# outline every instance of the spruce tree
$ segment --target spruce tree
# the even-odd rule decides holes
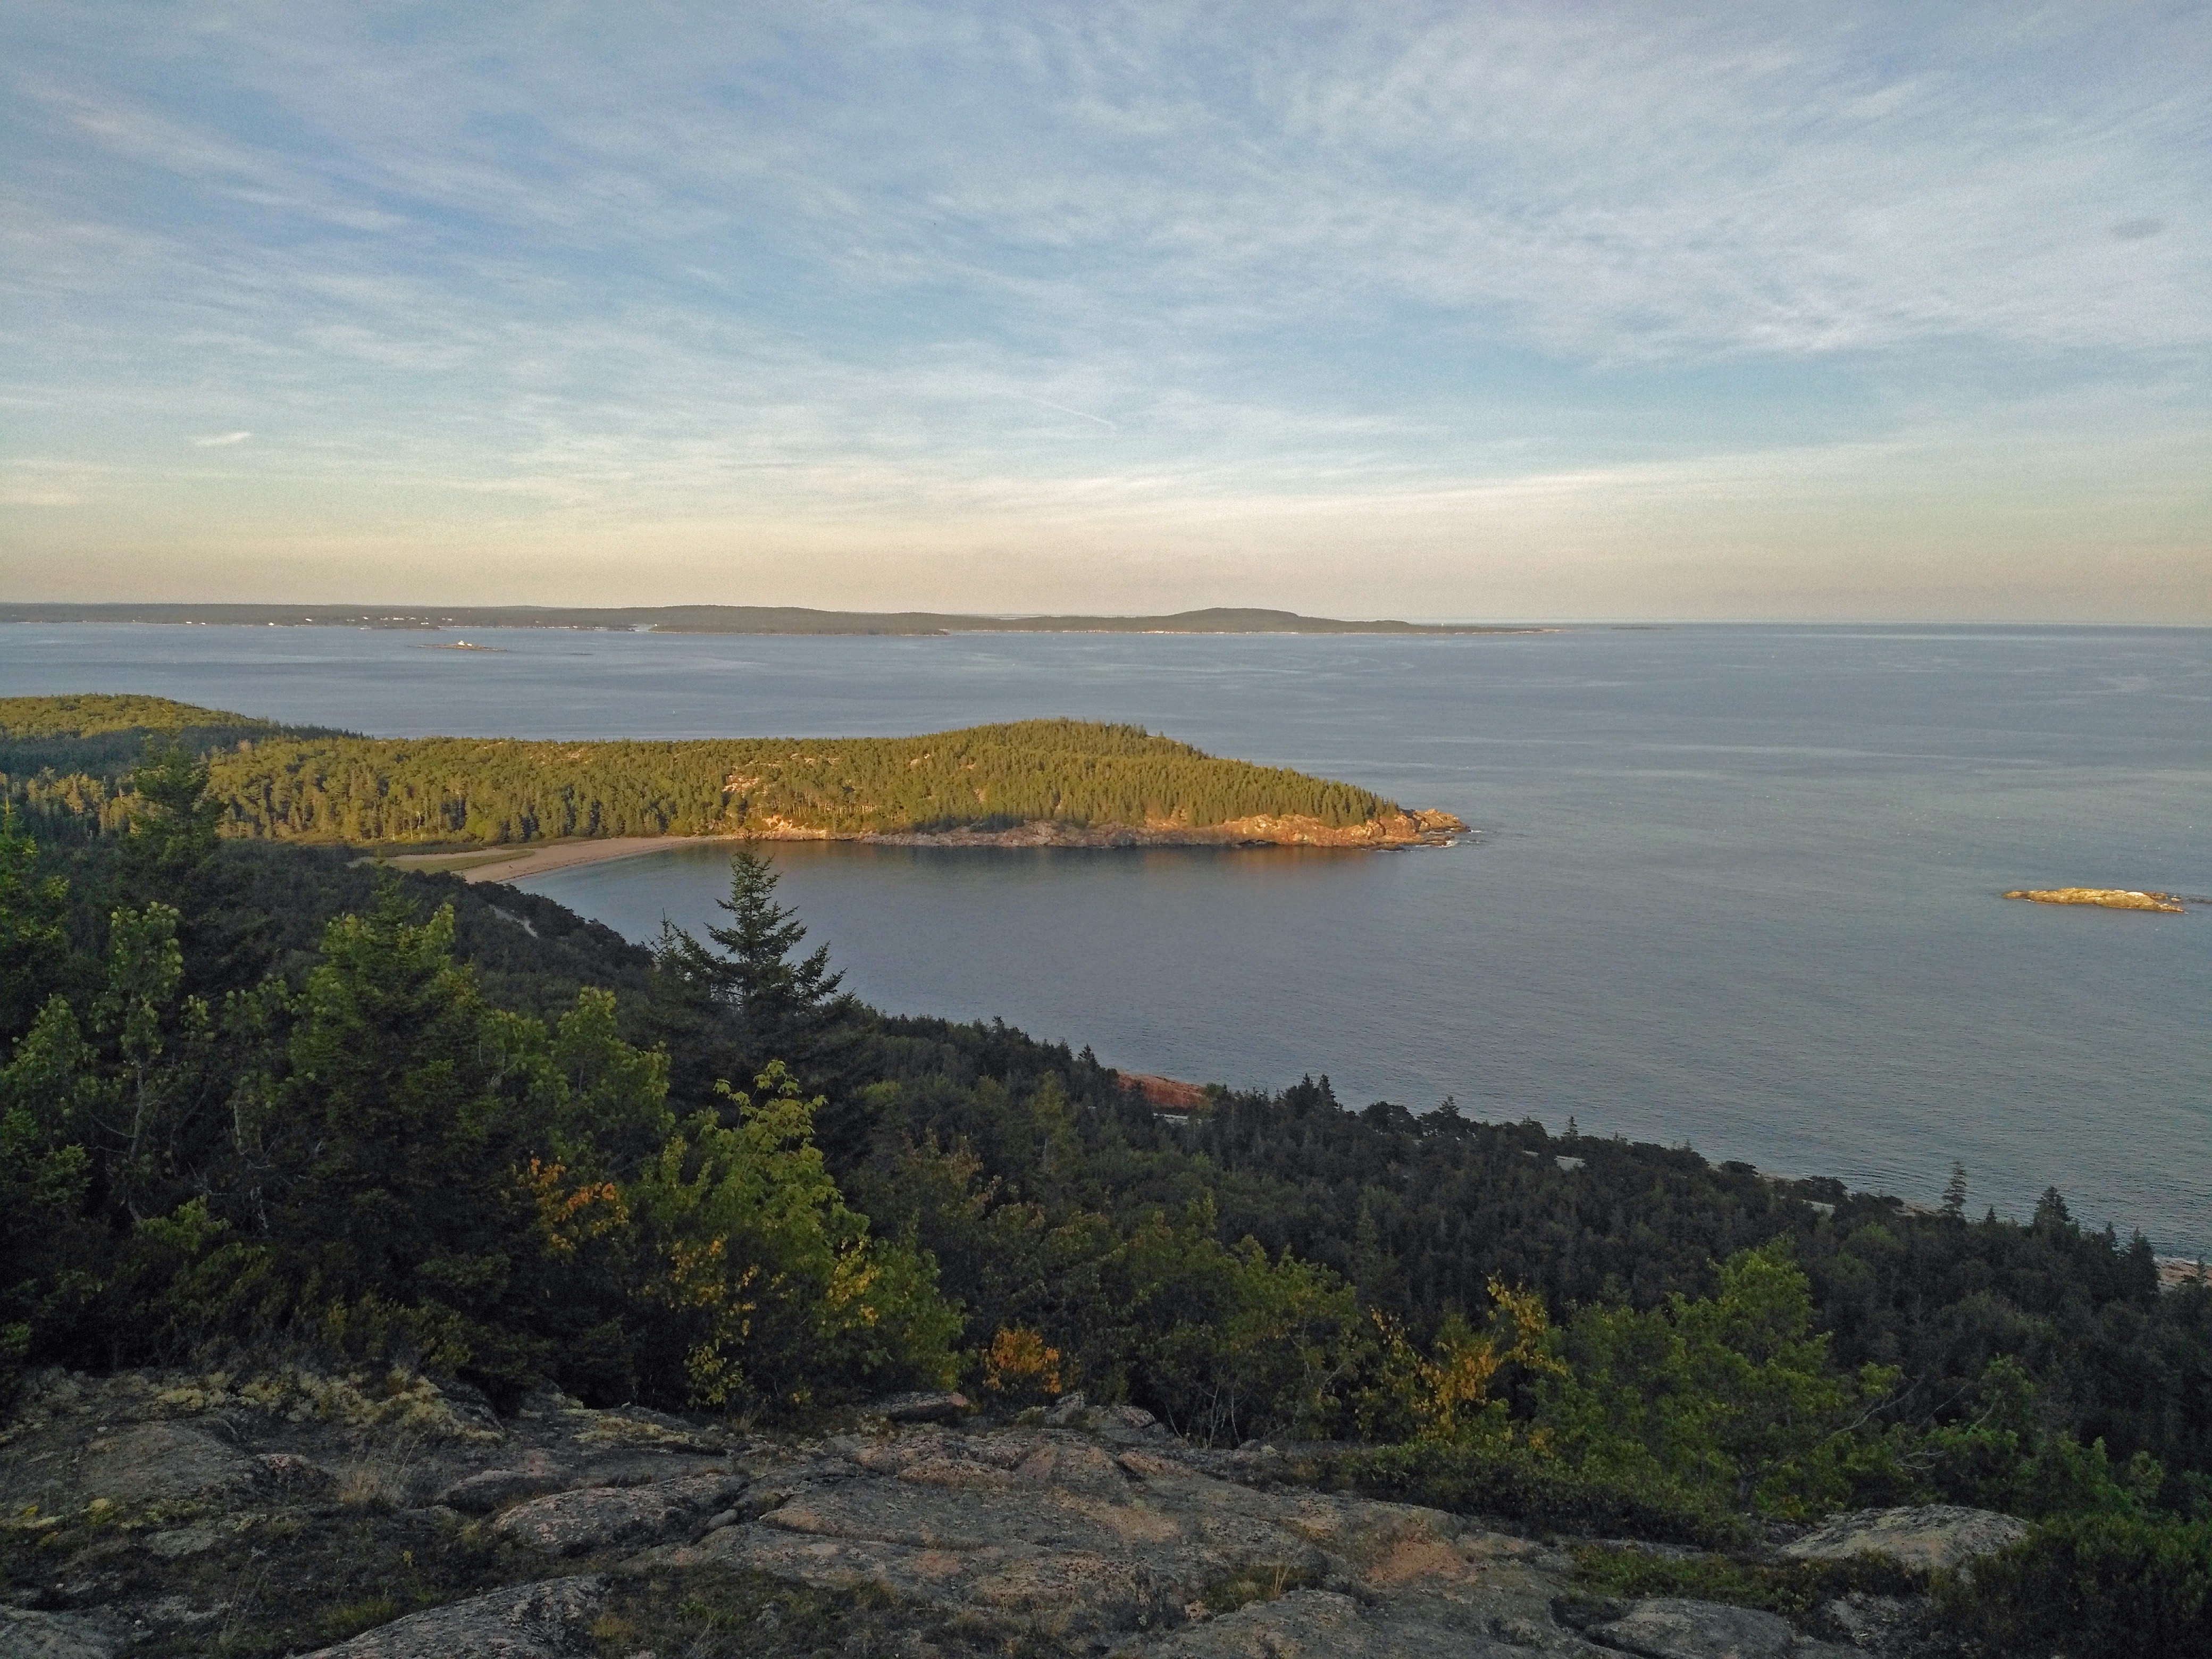
[[[806,931],[793,912],[773,896],[781,876],[769,859],[748,849],[734,855],[729,896],[716,902],[732,920],[706,931],[713,950],[681,927],[665,921],[656,958],[665,997],[678,1021],[709,1024],[719,1010],[732,1024],[741,1065],[733,1068],[742,1080],[780,1060],[800,1076],[813,1079],[841,1045],[855,1003],[840,990],[843,975],[830,969],[826,945],[798,957]]]
[[[1964,1221],[1967,1191],[1966,1172],[1963,1164],[1954,1161],[1953,1170],[1943,1190],[1942,1212],[1947,1218]]]
[[[117,851],[116,869],[120,896],[132,905],[166,904],[179,914],[179,932],[187,965],[185,991],[212,1000],[252,984],[268,969],[271,954],[266,921],[255,915],[239,872],[221,857],[218,832],[226,808],[210,794],[209,763],[178,744],[149,740],[144,758],[131,776],[131,807],[128,830]]]

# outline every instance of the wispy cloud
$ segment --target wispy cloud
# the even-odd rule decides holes
[[[1772,453],[1815,495],[1822,453],[1880,489],[1878,456],[1942,410],[1955,464],[1997,431],[2061,441],[2028,408],[2070,410],[2112,453],[2203,471],[2212,419],[2212,20],[2191,6],[1951,9],[1758,6],[1661,16],[1640,8],[1349,9],[932,6],[861,0],[827,15],[682,6],[619,27],[588,8],[520,26],[496,12],[392,18],[331,3],[247,10],[195,4],[118,25],[109,8],[66,1],[0,17],[0,140],[7,450],[71,456],[165,491],[176,437],[215,409],[250,410],[263,437],[228,467],[316,524],[382,511],[417,533],[465,533],[489,511],[616,532],[635,522],[861,524],[871,514],[1154,512],[1158,529],[1328,499],[1492,501],[1525,480],[1542,490],[1644,467],[1692,512],[1715,459]],[[210,526],[276,500],[203,472],[188,486]],[[248,443],[243,430],[191,438],[210,451]]]

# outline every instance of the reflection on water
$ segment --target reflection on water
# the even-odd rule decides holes
[[[1306,1003],[1355,992],[1357,981],[1342,982],[1345,944],[1363,935],[1393,902],[1393,866],[1408,858],[1455,856],[1443,848],[1389,856],[1304,849],[934,849],[796,842],[769,848],[782,876],[781,890],[863,998],[886,1008],[965,1018],[1000,1017],[1133,1068],[1169,1054],[1206,1079],[1266,1085],[1309,1068],[1325,1070],[1298,1041]],[[559,872],[528,884],[639,939],[651,937],[665,914],[696,931],[727,889],[728,849],[702,847]],[[1376,1075],[1371,1060],[1347,1068]]]

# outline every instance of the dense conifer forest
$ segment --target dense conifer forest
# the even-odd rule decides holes
[[[9,796],[29,811],[91,816],[112,830],[129,817],[128,777],[150,736],[208,758],[210,793],[224,835],[308,842],[514,844],[568,837],[773,834],[792,830],[857,835],[1002,828],[1037,820],[1076,826],[1170,824],[1200,830],[1260,815],[1307,818],[1334,830],[1364,823],[1397,810],[1372,792],[1288,770],[1222,759],[1131,726],[1043,720],[909,738],[563,743],[459,738],[381,739],[286,727],[149,697],[0,699],[0,768]]]
[[[1972,1213],[1964,1171],[1939,1212],[1660,1147],[1380,1102],[1352,1109],[1316,1077],[1274,1096],[1210,1090],[1205,1108],[1170,1119],[1091,1056],[998,1026],[900,1018],[858,1005],[776,895],[773,864],[740,853],[721,923],[696,937],[671,926],[649,950],[514,890],[362,868],[344,850],[229,839],[219,765],[179,747],[138,760],[125,817],[10,814],[0,855],[0,1389],[33,1368],[182,1364],[302,1351],[455,1376],[506,1401],[546,1381],[580,1396],[809,1425],[890,1389],[956,1383],[1009,1409],[1074,1389],[1141,1404],[1201,1444],[1275,1440],[1301,1478],[1577,1531],[1723,1542],[1771,1520],[1933,1499],[2002,1509],[2036,1523],[2027,1542],[1942,1594],[1961,1628],[2128,1651],[2212,1651],[2212,1290],[2160,1290],[2148,1245],[2078,1225],[2054,1189],[2026,1222]],[[85,724],[17,743],[99,741]]]

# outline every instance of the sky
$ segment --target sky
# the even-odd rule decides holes
[[[2034,5],[1261,4],[328,5],[0,0],[0,599],[787,604],[1011,612],[1273,604],[1322,614],[1465,618],[2212,622],[2212,5]]]

